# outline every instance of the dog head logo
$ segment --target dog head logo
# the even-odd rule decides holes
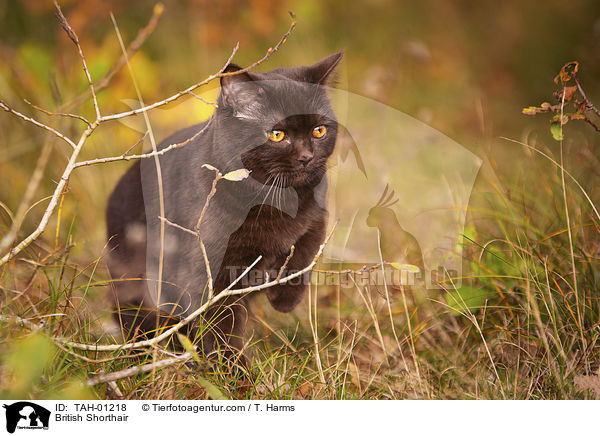
[[[22,401],[8,405],[4,405],[6,416],[6,428],[9,433],[14,433],[17,428],[30,429],[48,429],[50,416],[51,412],[43,407],[31,402]]]

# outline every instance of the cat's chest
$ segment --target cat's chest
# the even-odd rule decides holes
[[[270,206],[258,207],[253,208],[236,234],[237,244],[240,249],[255,252],[266,256],[271,255],[278,256],[289,251],[291,246],[295,244],[308,230],[322,212],[312,204],[302,204],[294,215],[287,214],[279,209]]]

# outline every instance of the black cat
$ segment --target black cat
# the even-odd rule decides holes
[[[217,109],[209,122],[187,128],[166,139],[159,148],[198,136],[184,146],[167,152],[159,158],[162,193],[158,182],[156,161],[152,158],[135,163],[122,178],[110,197],[107,210],[108,239],[111,250],[108,269],[116,280],[114,291],[115,316],[128,335],[135,331],[147,334],[158,327],[171,324],[198,308],[207,298],[207,277],[204,258],[197,237],[160,221],[162,201],[167,220],[189,229],[194,229],[216,173],[202,166],[207,163],[225,173],[242,168],[250,170],[250,177],[240,182],[221,180],[199,228],[199,237],[205,245],[216,292],[222,291],[260,255],[262,259],[246,277],[245,285],[267,280],[266,271],[272,279],[284,263],[292,245],[296,247],[287,267],[287,273],[301,270],[310,263],[324,239],[327,219],[325,204],[327,160],[334,150],[337,132],[337,122],[323,85],[331,84],[334,70],[342,57],[341,51],[312,65],[278,69],[265,73],[244,73],[222,77]],[[208,354],[224,345],[231,351],[242,349],[246,319],[246,296],[224,299],[205,314],[204,319],[186,329]],[[279,311],[289,312],[302,300],[309,273],[295,281],[270,288],[265,292],[271,304]],[[225,72],[239,71],[241,67],[231,64]]]

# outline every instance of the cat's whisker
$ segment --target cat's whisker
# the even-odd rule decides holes
[[[278,182],[276,192],[276,198],[274,199],[276,208],[279,210],[280,210],[279,202],[280,198],[281,190],[281,183],[283,179],[283,176],[281,176],[279,181]]]
[[[277,202],[276,201],[277,209],[279,209],[281,212],[280,200],[281,202],[281,196],[283,184],[283,175],[281,175],[278,183]]]
[[[273,212],[273,211],[277,206],[277,194],[279,190],[279,184],[281,179],[281,175],[279,173],[276,178],[274,183],[275,189],[273,192],[273,196],[272,199],[270,203],[272,207],[271,208],[271,216]]]
[[[260,205],[259,210],[257,214],[257,219],[259,215],[260,217],[260,214],[264,205],[265,205],[266,200],[270,193],[273,188],[274,184],[271,184],[271,185],[264,198]]]
[[[271,185],[271,186],[267,192],[267,194],[263,200],[258,210],[257,218],[260,214],[260,212],[265,204],[268,198],[270,198],[271,191],[273,191],[273,189],[275,186],[279,177],[279,175],[278,173],[275,177],[275,179]]]
[[[269,175],[267,179],[263,185],[258,191],[251,201],[253,202],[262,192],[269,183],[275,176],[273,175]]]
[[[289,188],[288,183],[288,176],[285,176],[285,185],[286,193]],[[284,194],[283,197],[283,205],[285,209],[286,203],[286,198],[287,194]]]

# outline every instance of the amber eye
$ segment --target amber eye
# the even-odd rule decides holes
[[[284,132],[280,130],[272,130],[268,132],[268,137],[270,141],[275,142],[279,142],[283,140],[285,136]]]
[[[315,138],[321,138],[325,135],[326,131],[326,127],[322,125],[321,125],[314,128],[312,133]]]

